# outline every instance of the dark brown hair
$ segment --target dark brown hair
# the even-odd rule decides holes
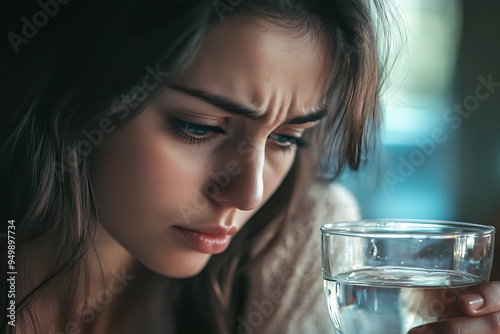
[[[52,281],[69,277],[88,277],[86,257],[93,247],[97,218],[88,166],[92,147],[83,147],[84,131],[96,128],[104,118],[118,126],[132,119],[156,92],[152,91],[132,102],[124,101],[121,94],[133,91],[147,71],[160,70],[162,74],[184,65],[211,27],[230,15],[245,17],[259,16],[284,26],[294,33],[324,34],[327,40],[332,61],[328,92],[329,116],[306,135],[312,147],[298,152],[293,167],[278,190],[235,238],[227,251],[212,258],[204,270],[197,276],[182,280],[161,277],[138,264],[139,271],[156,291],[168,291],[168,300],[158,301],[165,310],[172,304],[172,325],[176,333],[212,333],[235,332],[237,316],[243,314],[248,300],[248,272],[258,257],[269,252],[293,215],[313,178],[331,182],[346,167],[357,170],[376,133],[379,122],[379,89],[383,71],[379,59],[376,34],[385,34],[383,23],[386,15],[379,1],[345,0],[242,0],[216,9],[218,1],[122,1],[57,3],[58,13],[31,38],[8,40],[9,45],[3,50],[0,76],[9,87],[0,91],[3,106],[0,138],[1,224],[5,224],[8,216],[16,220],[17,248],[21,250],[26,243],[33,241],[49,242],[55,247],[54,264],[38,288],[27,293],[18,304],[18,320],[31,321],[36,329],[37,317],[30,308],[38,293]],[[23,31],[21,18],[44,9],[18,1],[15,9],[2,19],[8,31]],[[275,232],[274,239],[255,255],[254,246],[268,228]],[[2,256],[1,284],[5,284],[6,256]],[[70,305],[72,295],[70,290],[62,305]],[[1,309],[6,310],[6,296],[2,295]],[[31,268],[22,268],[26,277]],[[23,274],[19,273],[18,280],[23,280]],[[3,330],[7,328],[2,318]]]

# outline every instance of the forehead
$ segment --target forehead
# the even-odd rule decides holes
[[[283,26],[261,19],[243,20],[236,17],[219,23],[208,33],[199,50],[185,69],[178,73],[172,73],[175,83],[192,88],[196,88],[231,97],[258,110],[268,110],[273,107],[287,108],[300,114],[301,110],[311,110],[324,104],[325,80],[329,62],[327,48],[323,38],[308,33],[300,34],[295,31],[289,31]]]

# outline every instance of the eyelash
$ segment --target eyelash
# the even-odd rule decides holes
[[[215,136],[207,136],[206,134],[198,136],[190,132],[187,128],[193,128],[196,130],[201,130],[202,132],[209,133],[211,132],[226,135],[228,133],[221,128],[217,126],[206,125],[189,122],[181,120],[173,117],[167,120],[174,134],[178,136],[181,139],[190,144],[198,144],[199,146],[203,144],[210,144],[214,137]]]
[[[208,133],[212,132],[227,135],[227,132],[221,128],[217,126],[205,125],[184,121],[174,117],[173,117],[168,120],[169,124],[175,135],[176,135],[181,139],[190,144],[198,144],[199,146],[203,144],[210,144],[215,136],[211,136],[201,135],[197,136],[190,132],[187,128],[192,128]],[[271,134],[270,136],[278,136],[286,138],[290,144],[284,145],[280,144],[276,139],[275,141],[282,151],[287,152],[291,150],[293,146],[303,148],[307,147],[307,142],[303,139],[299,137],[295,137],[281,134]]]
[[[275,140],[278,146],[285,152],[287,152],[291,150],[293,146],[297,146],[299,148],[305,148],[307,147],[307,143],[303,138],[290,136],[281,134],[271,134],[270,137],[273,136],[278,136],[283,137],[288,140],[289,144],[285,145],[281,145],[277,140]]]

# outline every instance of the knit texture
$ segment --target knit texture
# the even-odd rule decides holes
[[[249,302],[248,311],[244,317],[238,319],[238,334],[266,333],[279,334],[311,334],[334,333],[328,314],[323,289],[321,266],[321,241],[319,228],[324,224],[344,221],[359,220],[360,216],[357,204],[353,196],[342,186],[335,184],[328,185],[316,185],[310,189],[309,195],[312,200],[313,209],[311,213],[299,215],[290,222],[284,235],[275,249],[258,264],[251,274],[252,285]]]

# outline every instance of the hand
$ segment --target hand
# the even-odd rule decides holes
[[[465,288],[453,291],[448,289],[448,296],[443,294],[439,301],[444,307],[443,312],[439,315],[444,319],[440,321],[416,327],[409,331],[408,334],[463,334],[467,333],[476,334],[500,333],[500,282],[492,282],[484,284]],[[441,292],[446,290],[436,290]]]

